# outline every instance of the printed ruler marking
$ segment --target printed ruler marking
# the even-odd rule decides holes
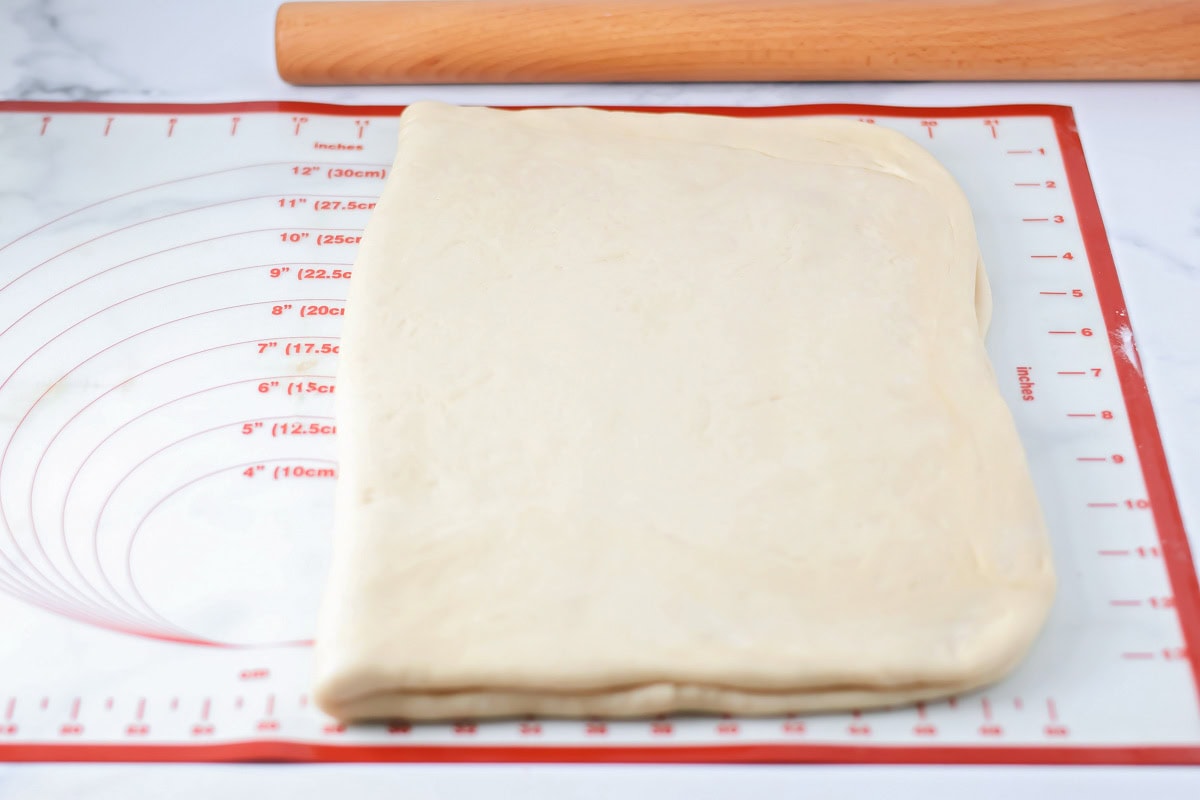
[[[229,473],[233,496],[251,498],[287,485],[284,497],[310,497],[335,430],[328,403],[346,286],[365,215],[375,207],[395,132],[394,109],[342,109],[312,106],[123,107],[0,103],[0,113],[30,115],[29,143],[77,154],[89,135],[111,147],[137,141],[147,164],[169,138],[172,168],[153,172],[132,189],[118,182],[81,195],[101,198],[20,230],[0,230],[0,339],[15,346],[0,395],[36,373],[74,344],[71,378],[95,380],[97,364],[118,354],[89,332],[123,318],[146,321],[116,337],[155,332],[129,347],[119,381],[83,396],[75,416],[48,427],[41,417],[59,398],[50,392],[32,406],[22,438],[58,431],[29,475],[44,494],[69,448],[84,453],[64,503],[61,545],[51,538],[0,540],[0,588],[61,615],[87,596],[86,624],[99,624],[113,614],[151,613],[151,603],[101,559],[71,568],[73,523],[100,518],[82,497],[110,498],[92,543],[112,534],[111,516],[142,525],[192,488]],[[972,185],[994,197],[976,210],[1001,227],[1012,256],[986,257],[998,288],[1027,286],[1028,307],[1030,361],[996,367],[1015,378],[1016,411],[1080,439],[1053,469],[1086,493],[1068,509],[1069,534],[1096,586],[1112,584],[1088,613],[1100,618],[1142,621],[1111,626],[1111,669],[1154,670],[1158,678],[1138,679],[1137,691],[1148,691],[1195,665],[1199,594],[1153,421],[1129,343],[1128,324],[1078,146],[1061,111],[943,110],[820,107],[811,113],[838,113],[899,128],[933,149],[967,141],[979,166]],[[157,678],[135,696],[105,692],[94,698],[28,681],[5,702],[0,753],[87,758],[89,753],[116,752],[152,759],[144,745],[180,748],[199,757],[287,757],[293,740],[299,757],[324,761],[352,757],[419,758],[439,746],[445,756],[523,758],[531,743],[550,759],[630,758],[704,752],[706,759],[745,758],[735,741],[785,760],[992,759],[1039,764],[1048,759],[1119,762],[1195,760],[1200,736],[1146,749],[1134,733],[1111,742],[1098,735],[1090,704],[1073,695],[1002,684],[980,695],[886,712],[776,719],[540,720],[432,725],[343,726],[322,718],[309,701],[304,647],[282,651],[167,645],[196,648],[197,657],[225,665],[194,685]],[[171,461],[190,447],[221,448],[238,457],[181,472]],[[173,469],[177,472],[157,483],[150,510],[133,506],[122,486]],[[29,483],[16,484],[17,462],[0,473],[1,499],[35,494]],[[213,140],[241,149],[248,163],[233,166],[213,160]],[[32,324],[65,312],[65,321],[53,338],[31,339]],[[155,432],[159,443],[117,459],[142,430]],[[189,301],[191,313],[169,322],[148,316]],[[146,385],[174,379],[170,395],[139,394]],[[124,417],[113,411],[127,394],[141,403]],[[156,217],[145,216],[167,194],[180,198]],[[198,304],[220,297],[224,318]],[[302,446],[304,455],[278,454],[275,445]],[[243,230],[215,229],[212,220],[227,220]],[[237,342],[203,339],[229,330]],[[99,475],[119,483],[97,492]],[[114,293],[116,277],[136,290]],[[330,291],[304,292],[312,280]],[[247,235],[247,220],[264,225]]]

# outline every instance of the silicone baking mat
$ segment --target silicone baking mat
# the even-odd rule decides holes
[[[1051,531],[1061,586],[1051,620],[1027,661],[1008,680],[987,690],[941,702],[880,712],[759,719],[684,717],[624,722],[537,720],[341,727],[313,708],[307,695],[312,622],[327,559],[335,465],[332,402],[344,299],[359,235],[391,166],[399,109],[276,103],[161,106],[9,102],[0,108],[0,565],[0,758],[55,760],[293,760],[770,761],[1123,763],[1200,761],[1200,712],[1197,701],[1200,594],[1119,286],[1069,108],[1043,106],[923,109],[852,106],[689,110],[741,116],[836,114],[898,129],[929,149],[955,174],[971,200],[996,300],[988,346],[1002,391],[1014,411]]]

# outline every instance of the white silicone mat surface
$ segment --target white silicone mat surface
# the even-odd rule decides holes
[[[1053,538],[1061,588],[1052,619],[1027,662],[1005,683],[952,701],[882,712],[773,719],[680,718],[627,722],[517,720],[505,722],[341,727],[308,703],[309,641],[328,554],[336,429],[332,407],[341,315],[358,237],[390,168],[399,109],[266,103],[202,106],[0,103],[0,473],[0,759],[595,760],[745,760],[1093,762],[1192,762],[1200,759],[1200,722],[1195,681],[1200,595],[1113,267],[1069,109],[1044,106],[941,109],[842,107],[707,111],[734,114],[834,113],[896,128],[928,148],[956,175],[971,201],[996,301],[989,351],[1021,432]]]

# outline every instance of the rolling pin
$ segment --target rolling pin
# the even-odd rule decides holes
[[[282,78],[294,84],[403,84],[581,82],[1041,80],[1133,80],[1200,79],[1200,0],[668,0],[409,0],[405,2],[287,2],[278,9],[275,33],[277,67]]]

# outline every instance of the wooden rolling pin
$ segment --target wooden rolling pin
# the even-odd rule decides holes
[[[1200,79],[1200,0],[729,0],[409,0],[405,2],[311,2],[282,4],[276,18],[276,57],[280,76],[295,84],[393,84],[589,82],[1023,80],[1097,79],[1102,80]]]

